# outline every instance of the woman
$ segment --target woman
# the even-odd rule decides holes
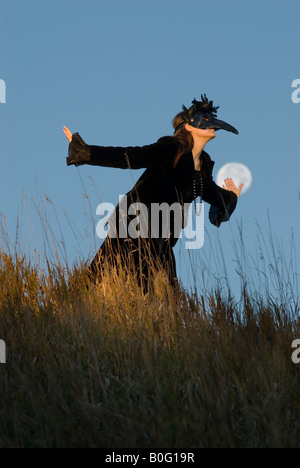
[[[128,267],[135,272],[144,292],[148,292],[153,278],[152,274],[161,267],[166,271],[171,286],[178,286],[174,253],[173,248],[177,241],[186,218],[179,228],[172,217],[169,236],[163,232],[163,222],[155,236],[151,230],[151,208],[156,204],[167,203],[169,207],[176,203],[185,211],[194,199],[196,214],[201,214],[197,211],[196,198],[200,195],[200,207],[203,200],[210,204],[209,218],[211,223],[218,227],[230,218],[236,206],[243,184],[237,188],[231,179],[226,179],[222,188],[216,185],[211,175],[214,163],[204,149],[207,143],[214,138],[217,130],[222,129],[238,134],[237,130],[225,122],[216,119],[217,107],[213,107],[213,102],[208,100],[206,96],[201,95],[201,101],[193,100],[190,109],[182,105],[183,110],[173,118],[174,135],[160,138],[156,143],[140,147],[108,147],[87,145],[78,133],[72,133],[66,126],[63,130],[70,143],[67,161],[67,165],[77,165],[86,164],[119,168],[146,169],[130,192],[120,201],[113,214],[115,219],[122,221],[110,227],[110,231],[89,268],[90,275],[94,281],[100,280],[105,259],[111,265],[122,268]],[[143,203],[148,209],[146,214],[148,230],[145,235],[136,236],[128,233],[130,224],[137,215],[123,209],[122,201],[126,198],[127,206],[137,203]],[[120,236],[121,231],[127,234]]]

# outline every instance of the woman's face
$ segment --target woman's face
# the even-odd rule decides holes
[[[198,139],[209,141],[215,138],[216,136],[216,134],[215,129],[204,129],[192,127],[191,125],[187,124],[186,125],[186,129],[191,132],[192,135],[194,139]]]

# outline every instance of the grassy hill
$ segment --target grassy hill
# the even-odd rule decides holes
[[[239,302],[230,297],[230,292],[213,290],[205,294],[189,293],[182,288],[176,294],[171,290],[162,273],[158,274],[153,295],[145,297],[132,277],[108,270],[100,286],[88,287],[83,266],[49,266],[45,270],[31,264],[25,256],[7,254],[2,249],[0,264],[0,338],[6,341],[8,363],[0,365],[0,447],[91,447],[128,448],[265,447],[300,447],[300,365],[293,364],[291,343],[300,336],[298,302],[274,300],[271,296],[248,295],[246,287]]]

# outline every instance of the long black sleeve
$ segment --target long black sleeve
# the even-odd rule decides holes
[[[211,205],[209,211],[209,219],[211,223],[220,228],[221,223],[229,220],[236,207],[237,201],[237,196],[232,192],[228,190],[225,190],[217,185],[213,180],[211,176],[208,178],[204,178],[203,183],[203,192],[202,196],[203,200]],[[197,187],[197,195],[201,195],[200,183],[198,180]],[[199,176],[195,170],[196,177]]]
[[[220,187],[212,179],[206,184],[204,184],[203,200],[211,205],[209,212],[209,218],[211,223],[220,228],[221,223],[229,220],[236,207],[238,198],[234,192],[226,190]]]
[[[83,140],[78,133],[74,133],[69,147],[69,151],[67,161],[67,165],[75,164],[77,166],[83,164],[96,165],[100,166],[127,169],[127,168],[136,169],[156,167],[162,167],[172,162],[176,154],[178,144],[174,140],[167,137],[161,138],[155,143],[146,146],[126,147],[116,147],[87,145]]]
[[[202,197],[204,201],[210,204],[209,217],[210,222],[220,228],[221,223],[229,220],[237,205],[237,197],[234,192],[223,189],[214,182],[212,174],[214,163],[207,152],[203,151],[201,157],[202,166],[201,167],[201,174],[203,182],[203,192]],[[194,173],[196,180],[197,195],[201,196],[200,183],[200,175],[199,171],[194,171]]]

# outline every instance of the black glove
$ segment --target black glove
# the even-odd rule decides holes
[[[68,153],[68,157],[66,159],[67,165],[73,165],[77,166],[88,163],[90,161],[91,151],[90,146],[86,144],[79,134],[77,132],[72,135],[72,140],[69,145]]]

